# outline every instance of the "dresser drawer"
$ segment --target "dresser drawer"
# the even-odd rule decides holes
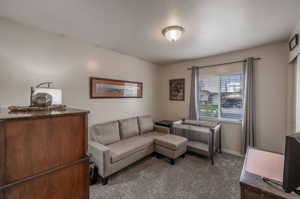
[[[89,199],[89,186],[88,177],[89,173],[88,166],[88,160],[77,164],[66,168],[61,169],[39,177],[27,181],[23,183],[17,184],[3,190],[2,193],[0,190],[0,199],[69,199]]]
[[[86,137],[85,132],[85,121],[84,114],[70,115],[62,117],[54,117],[26,120],[16,120],[8,121],[3,123],[2,131],[5,142],[5,146],[0,147],[4,152],[4,159],[2,167],[4,171],[0,185],[7,184],[15,181],[47,170],[64,164],[78,160],[85,156]]]

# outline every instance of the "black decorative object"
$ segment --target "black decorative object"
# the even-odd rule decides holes
[[[97,184],[98,180],[98,168],[94,162],[92,163],[90,163],[90,185],[92,185]]]
[[[89,162],[90,166],[90,173],[89,171],[90,177],[90,185],[92,185],[97,184],[98,180],[98,168],[95,163],[95,162],[90,159],[90,164]]]
[[[299,42],[299,35],[297,34],[295,34],[291,39],[289,42],[289,50],[291,51],[295,48],[296,48]]]

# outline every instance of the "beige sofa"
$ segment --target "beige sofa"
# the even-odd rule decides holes
[[[98,168],[98,173],[102,180],[102,184],[107,184],[108,178],[109,176],[133,163],[154,152],[158,152],[172,159],[171,163],[174,163],[174,160],[186,152],[186,147],[187,139],[177,136],[169,134],[169,128],[154,125],[151,116],[143,116],[141,117],[136,117],[117,121],[113,121],[101,124],[97,124],[91,127],[90,131],[88,148],[89,146],[89,151]],[[167,135],[172,137],[165,139],[160,139]]]

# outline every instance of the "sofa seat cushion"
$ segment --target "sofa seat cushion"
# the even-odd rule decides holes
[[[101,124],[97,124],[92,127],[91,132],[91,138],[92,140],[104,145],[106,145],[114,143],[118,141],[120,141],[119,126],[118,121],[111,121],[113,122],[109,122]]]
[[[187,144],[188,140],[186,138],[179,136],[173,135],[167,134],[169,135],[162,136],[155,139],[155,144],[157,144],[161,146],[163,146],[172,150],[176,150],[181,147],[182,147]]]
[[[153,122],[152,117],[147,115],[148,116],[144,116],[138,117],[139,126],[141,134],[142,134],[153,131],[154,127],[154,126]]]
[[[166,136],[167,134],[159,132],[152,131],[152,132],[145,133],[142,135],[140,136],[142,136],[153,139],[154,141],[157,137],[158,138],[162,136]]]
[[[136,136],[134,137],[133,137],[126,139],[120,141],[107,146],[110,149],[111,153],[111,162],[114,163],[127,157],[130,155],[134,154],[134,153],[144,149],[150,146],[151,145],[153,145],[153,140],[150,138],[145,137],[141,136]]]
[[[130,119],[119,120],[120,127],[120,131],[121,139],[124,139],[129,138],[135,136],[137,136],[139,133],[139,129],[138,125],[137,118],[128,118]]]

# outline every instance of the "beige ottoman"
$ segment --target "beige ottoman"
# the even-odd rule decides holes
[[[169,135],[162,136],[155,139],[155,150],[156,152],[165,156],[171,159],[171,164],[174,165],[177,158],[184,155],[186,153],[187,149],[187,144],[188,140],[186,138],[179,136],[169,134]]]

